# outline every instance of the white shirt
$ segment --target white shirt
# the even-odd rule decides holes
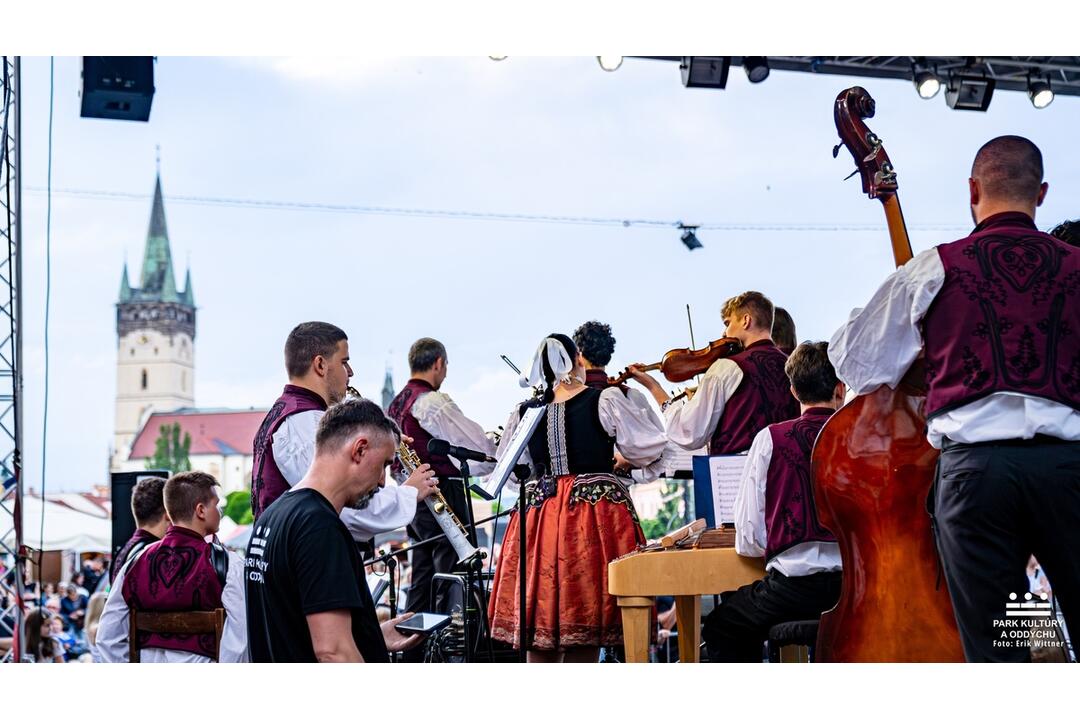
[[[617,386],[602,390],[599,400],[598,409],[601,426],[615,441],[616,450],[632,465],[641,470],[635,479],[641,482],[649,482],[657,478],[667,467],[667,457],[665,451],[667,440],[662,423],[643,398],[639,401],[623,394]],[[518,407],[514,408],[505,425],[504,442],[500,443],[496,457],[501,457],[520,419]],[[527,446],[518,462],[525,464],[533,464]]]
[[[377,534],[398,529],[411,523],[415,515],[417,503],[417,492],[415,488],[398,485],[393,479],[387,478],[386,483],[372,498],[368,506],[361,510],[344,508],[340,517],[356,541],[365,542],[371,539]],[[275,463],[290,486],[294,486],[306,475],[314,456],[316,431],[324,410],[310,410],[290,415],[273,435],[272,453]]]
[[[919,254],[888,277],[864,309],[854,309],[849,320],[833,335],[828,352],[839,378],[860,396],[886,385],[894,390],[923,347],[921,322],[944,283],[945,273],[937,248],[932,248]],[[944,436],[962,444],[1008,439],[1028,439],[1040,433],[1068,440],[1080,440],[1080,413],[1067,406],[1045,399],[1014,392],[1001,392],[992,394],[935,416],[928,421],[928,440],[934,447],[940,448]]]
[[[734,505],[736,535],[735,548],[738,554],[751,557],[764,557],[766,553],[767,532],[765,516],[767,472],[772,459],[773,445],[770,430],[766,427],[756,435],[750,447]],[[789,548],[777,554],[766,565],[767,570],[777,570],[787,577],[799,577],[821,572],[841,570],[841,554],[837,542],[805,542]]]
[[[459,407],[447,394],[432,390],[420,396],[411,407],[411,413],[423,429],[435,438],[444,440],[454,445],[478,451],[493,457],[496,452],[495,444],[478,423],[466,417]],[[494,468],[494,463],[485,463],[469,461],[469,472],[474,476],[488,475]],[[455,458],[448,458],[452,464],[460,468],[460,464]]]
[[[725,357],[713,363],[702,378],[697,391],[688,402],[671,404],[665,411],[668,438],[681,448],[692,451],[707,445],[714,434],[722,416],[727,402],[735,393],[743,379],[743,372],[735,362]]]
[[[249,662],[246,620],[246,607],[244,589],[244,560],[237,553],[229,551],[228,570],[222,594],[222,601],[226,615],[219,651],[219,662],[226,663]],[[96,647],[100,662],[111,663],[128,663],[129,629],[130,612],[122,593],[126,571],[141,553],[130,559],[118,573],[112,585],[101,616],[96,638]],[[140,651],[140,661],[146,663],[204,663],[213,662],[209,657],[183,651],[154,648],[145,648]]]

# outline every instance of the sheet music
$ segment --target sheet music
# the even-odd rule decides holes
[[[482,485],[474,485],[473,488],[488,500],[495,499],[512,472],[526,446],[546,412],[547,406],[542,405],[528,408],[523,415],[511,438],[503,438],[502,442],[508,443],[508,447],[501,456],[494,469]]]
[[[743,470],[747,460],[747,455],[720,455],[709,457],[709,468],[712,481],[712,489],[714,508],[717,526],[723,523],[734,523],[734,504],[739,487]]]

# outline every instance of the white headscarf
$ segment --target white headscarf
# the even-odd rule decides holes
[[[547,384],[543,368],[543,359],[546,355],[550,367],[554,373],[556,382],[566,382],[571,375],[574,364],[562,342],[555,338],[549,338],[544,339],[536,350],[528,376],[520,379],[519,384],[523,387],[528,387]]]

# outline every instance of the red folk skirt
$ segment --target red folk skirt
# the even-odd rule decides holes
[[[623,644],[621,614],[615,598],[607,593],[607,563],[636,549],[645,540],[628,492],[616,477],[608,473],[548,478],[527,485],[526,542],[526,645],[528,649],[557,650],[572,647],[593,647]],[[488,609],[492,637],[520,649],[519,568],[519,513],[512,513],[503,542]]]

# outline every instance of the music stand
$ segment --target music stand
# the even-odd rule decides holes
[[[477,486],[477,492],[489,500],[493,500],[499,495],[531,438],[545,416],[547,408],[547,404],[533,404],[526,409],[514,431],[506,450],[482,488]],[[523,480],[519,486],[518,507],[519,531],[519,660],[527,663],[526,626],[526,574],[527,570],[526,555],[527,538],[526,533],[526,491]]]

